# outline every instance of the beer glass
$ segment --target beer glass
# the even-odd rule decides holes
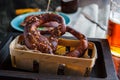
[[[108,28],[108,36],[107,36],[111,50],[111,53],[116,56],[120,57],[120,0],[111,0],[110,7],[111,11],[110,9],[110,14]]]

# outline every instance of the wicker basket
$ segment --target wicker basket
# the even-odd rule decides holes
[[[18,48],[18,42],[22,40],[22,37],[20,40],[20,36],[18,36],[11,42],[10,47],[10,52],[12,64],[13,67],[25,70],[30,71],[41,73],[48,73],[53,74],[70,75],[89,76],[90,73],[92,69],[95,64],[95,62],[97,58],[97,52],[95,44],[93,42],[89,42],[89,46],[87,51],[86,51],[84,56],[80,58],[72,57],[62,56],[61,53],[64,53],[65,48],[66,48],[65,46],[69,46],[74,48],[78,43],[79,45],[79,41],[77,40],[61,38],[59,40],[59,47],[63,46],[62,48],[57,51],[59,55],[53,55],[45,53],[42,53],[38,51],[29,50],[29,49]]]

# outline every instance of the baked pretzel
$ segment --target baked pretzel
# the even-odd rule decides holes
[[[88,42],[86,36],[85,36],[81,33],[72,28],[68,26],[66,28],[66,32],[68,32],[72,34],[74,36],[80,41],[78,45],[75,49],[71,51],[66,53],[65,56],[78,57],[79,57],[83,56],[88,47]]]
[[[24,26],[24,35],[25,43],[28,48],[41,51],[43,53],[47,53],[54,54],[55,50],[56,51],[58,44],[58,38],[64,34],[65,32],[69,32],[70,33],[77,38],[80,42],[80,44],[75,48],[76,49],[66,53],[65,56],[78,57],[79,57],[83,56],[88,46],[88,42],[86,37],[81,33],[68,26],[66,27],[64,23],[64,21],[62,17],[56,14],[52,13],[44,13],[46,14],[34,15],[33,15],[26,17],[24,21],[21,25]],[[43,31],[36,29],[41,26],[42,26],[49,28],[47,30]],[[49,35],[51,36],[47,37],[42,34],[51,34]]]
[[[44,13],[46,14],[33,15],[26,17],[24,21],[21,25],[24,26],[24,33],[25,43],[28,48],[41,51],[43,53],[48,53],[53,54],[55,51],[58,44],[58,38],[65,33],[66,29],[66,27],[64,21],[62,17],[56,14],[52,13]],[[51,24],[51,23],[53,24],[48,27],[54,27],[51,29],[49,29],[46,31],[50,33],[50,35],[51,36],[47,37],[41,34],[43,32],[37,29],[37,28],[44,25],[45,26]]]

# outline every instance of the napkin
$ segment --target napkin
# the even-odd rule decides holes
[[[70,22],[68,25],[78,31],[82,33],[89,38],[97,38],[101,37],[100,31],[101,32],[102,31],[104,30],[102,30],[95,24],[91,22],[87,19],[86,19],[82,13],[83,12],[89,16],[95,21],[98,22],[98,20],[99,8],[97,4],[92,4],[87,6],[80,8],[82,7],[79,7],[77,12],[72,14],[67,14],[69,17],[71,21]],[[66,33],[65,36],[74,36],[69,33]],[[100,35],[99,37],[98,35],[99,35]]]

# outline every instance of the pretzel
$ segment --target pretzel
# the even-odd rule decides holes
[[[53,54],[56,49],[56,48],[58,44],[58,38],[65,33],[66,29],[66,26],[65,26],[63,18],[59,15],[52,13],[44,13],[46,14],[32,15],[25,18],[24,22],[21,23],[22,26],[24,26],[24,33],[25,43],[28,48],[41,51],[43,53],[48,53]],[[37,28],[44,25],[51,23],[52,21],[53,23],[53,24],[49,26],[53,28],[52,29],[48,29],[48,32],[51,34],[49,35],[51,36],[47,37],[41,34],[43,32],[37,29]],[[54,23],[57,23],[57,27],[56,24],[54,27]],[[45,34],[47,34],[46,31]]]
[[[66,53],[65,56],[78,57],[79,57],[83,56],[88,47],[88,41],[86,37],[87,36],[85,36],[81,33],[72,28],[68,26],[66,28],[66,32],[68,32],[72,34],[74,36],[79,40],[79,44],[78,45],[75,49],[71,51]]]

